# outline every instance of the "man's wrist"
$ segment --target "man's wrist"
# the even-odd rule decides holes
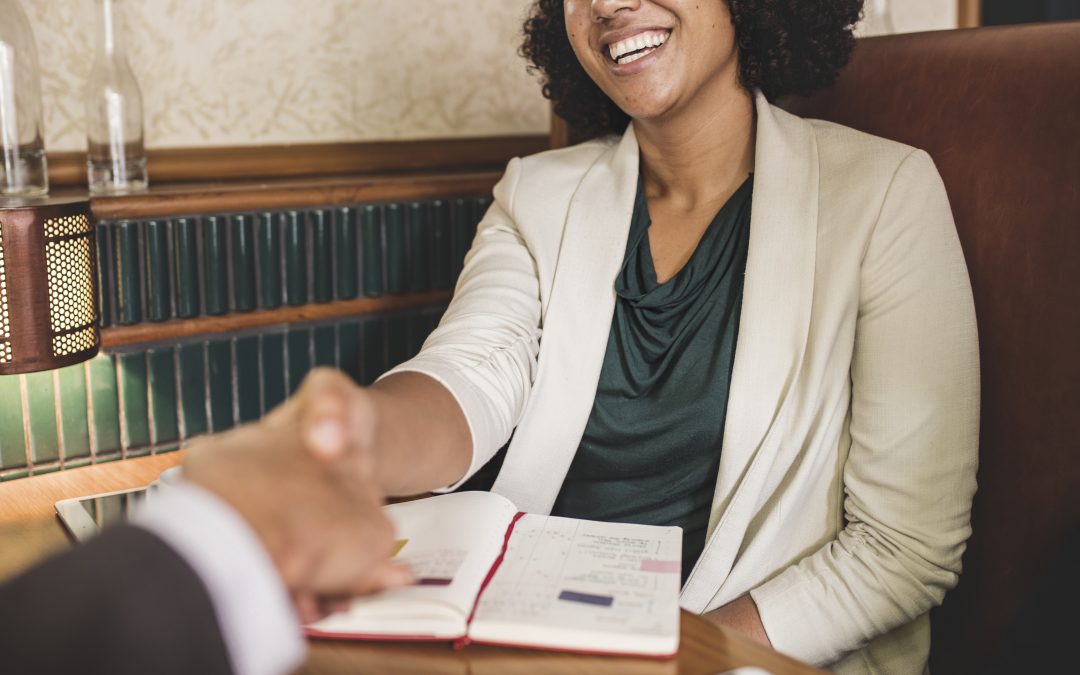
[[[248,523],[226,502],[210,491],[189,482],[160,486],[149,496],[145,505],[132,519],[132,524],[147,530],[167,543],[193,568],[208,591],[237,675],[273,675],[288,672],[297,666],[303,658],[305,646],[299,632],[298,621],[285,588],[266,550]]]

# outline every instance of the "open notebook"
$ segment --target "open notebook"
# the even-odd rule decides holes
[[[315,637],[388,640],[442,640],[585,652],[668,657],[678,650],[681,528],[601,522],[519,513],[511,502],[494,493],[466,491],[385,507],[400,538],[395,556],[413,570],[417,584],[354,601],[350,608],[309,626],[306,632]]]

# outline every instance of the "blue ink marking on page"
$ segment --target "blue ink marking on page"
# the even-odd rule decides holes
[[[612,606],[614,600],[614,596],[597,595],[567,590],[563,590],[558,597],[561,600],[577,602],[594,605],[608,607]]]

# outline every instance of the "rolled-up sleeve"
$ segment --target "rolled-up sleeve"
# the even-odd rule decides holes
[[[522,170],[520,159],[513,159],[493,192],[493,203],[481,221],[454,292],[453,298],[437,329],[426,340],[420,353],[383,376],[406,371],[422,373],[438,381],[451,393],[463,411],[471,433],[473,445],[472,460],[463,482],[485,464],[508,439],[523,414],[535,375],[541,330],[541,306],[536,262],[516,224],[513,210],[515,194]]]
[[[843,471],[845,525],[836,539],[751,592],[768,635],[778,650],[823,665],[866,645],[871,639],[919,617],[939,603],[957,581],[966,540],[970,534],[970,510],[975,488],[979,410],[979,367],[976,323],[969,279],[944,188],[930,157],[919,150],[908,156],[895,173],[862,261],[860,298],[851,371],[850,449]]]

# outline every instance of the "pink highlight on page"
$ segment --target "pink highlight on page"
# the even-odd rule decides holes
[[[647,572],[672,573],[677,574],[681,574],[681,562],[677,560],[647,560],[641,561],[640,571]]]

